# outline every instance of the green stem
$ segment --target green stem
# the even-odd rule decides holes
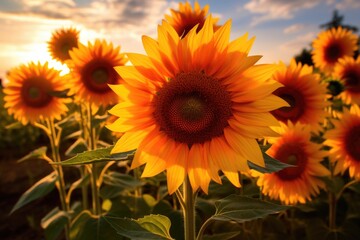
[[[57,184],[62,208],[66,213],[69,213],[70,209],[69,204],[66,199],[66,190],[63,169],[61,165],[56,165],[56,169],[58,176]],[[49,132],[48,138],[49,136],[52,152],[54,162],[58,162],[57,163],[61,162],[61,159],[59,151],[59,139],[60,139],[57,135],[56,129],[53,120],[49,120],[47,121]],[[70,227],[70,223],[69,220],[65,227],[65,233],[66,239],[70,239],[69,233]]]
[[[184,224],[184,232],[185,240],[195,240],[195,195],[192,188],[189,180],[187,176],[183,185],[183,194],[184,204],[185,204],[183,208]]]
[[[82,134],[82,138],[85,139],[87,139],[88,134],[86,122],[87,122],[86,119],[84,112],[86,109],[85,107],[84,109],[81,103],[78,104],[80,116],[80,129]],[[89,209],[88,196],[88,186],[87,184],[83,184],[81,187],[82,199],[83,204],[83,208],[84,210]],[[86,166],[82,165],[80,167],[80,175],[82,179],[86,177],[86,175],[88,172]]]
[[[209,218],[204,222],[199,231],[197,236],[196,240],[201,240],[203,238],[203,234],[205,230],[210,224],[213,220],[211,217]]]
[[[99,189],[98,182],[98,171],[97,166],[94,162],[92,165],[91,163],[91,182],[92,196],[93,212],[96,216],[101,214],[100,199]],[[89,103],[88,112],[88,116],[89,136],[89,146],[90,150],[95,150],[96,148],[96,132],[92,123],[92,110],[91,103]]]
[[[355,179],[351,181],[344,185],[339,193],[338,194],[337,193],[336,200],[339,200],[345,190],[352,185],[358,183],[359,181],[359,179]]]
[[[89,208],[88,197],[88,191],[87,184],[83,184],[81,187],[82,201],[83,205],[83,209],[85,210]],[[81,179],[84,179],[86,176],[87,171],[86,166],[82,165],[79,168]]]
[[[329,226],[330,230],[335,230],[336,228],[336,208],[337,202],[336,195],[333,191],[329,191],[328,197],[329,205]],[[334,173],[333,166],[331,162],[329,162],[329,166],[331,175],[330,175],[332,182],[334,179]]]

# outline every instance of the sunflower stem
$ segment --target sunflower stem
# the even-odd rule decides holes
[[[213,220],[211,217],[207,219],[203,224],[200,229],[196,238],[196,240],[201,240],[203,238],[203,234],[205,230],[210,224]]]
[[[98,182],[98,171],[97,166],[94,162],[92,165],[91,163],[91,171],[90,175],[91,179],[92,199],[93,209],[93,213],[96,215],[100,215],[101,213],[100,198]],[[89,136],[89,146],[90,150],[95,150],[96,148],[96,132],[94,128],[92,118],[93,114],[92,112],[91,101],[88,106],[88,116]]]
[[[83,108],[81,103],[78,104],[80,116],[80,128],[82,136],[83,139],[87,139],[88,133],[86,125],[86,117],[85,119],[86,114],[84,114],[84,108]],[[89,209],[88,196],[88,186],[87,184],[83,184],[81,187],[82,200],[83,208],[84,210]],[[88,170],[87,170],[86,166],[82,165],[80,167],[79,166],[80,176],[82,179],[86,177],[86,174],[88,174]]]
[[[333,191],[329,191],[328,197],[329,205],[329,226],[330,230],[335,230],[336,228],[336,208],[337,202],[336,195]],[[331,162],[329,162],[329,166],[331,175],[330,175],[332,182],[334,179],[334,171],[333,166]]]
[[[51,147],[53,159],[53,161],[58,163],[61,162],[61,159],[59,151],[59,142],[60,137],[58,135],[56,131],[55,125],[52,119],[46,121],[48,126],[48,131],[46,131],[50,140]],[[70,207],[69,208],[69,203],[66,198],[66,190],[64,176],[63,169],[61,165],[56,165],[55,169],[58,175],[57,184],[62,210],[66,212],[67,213],[69,213]],[[69,236],[70,230],[70,219],[68,219],[68,221],[66,225],[65,226],[65,236],[67,240],[70,239],[70,234]]]
[[[344,185],[341,190],[336,196],[336,200],[339,200],[345,190],[352,185],[358,183],[359,181],[359,179],[355,179],[351,181]]]
[[[195,240],[195,195],[192,188],[189,180],[187,176],[183,184],[183,194],[184,204],[183,208],[184,224],[184,232],[185,240]]]

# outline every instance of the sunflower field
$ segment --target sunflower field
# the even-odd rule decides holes
[[[319,32],[311,45],[311,50],[305,50],[288,63],[258,64],[261,56],[250,54],[256,39],[248,34],[230,39],[232,20],[213,17],[208,6],[183,2],[166,15],[158,26],[156,38],[143,35],[142,41],[145,54],[123,52],[121,47],[100,38],[83,44],[76,26],[57,29],[47,41],[48,51],[53,59],[67,66],[69,71],[64,74],[45,63],[31,61],[9,70],[1,90],[1,110],[0,147],[6,158],[16,158],[3,181],[6,185],[0,194],[9,193],[1,203],[2,208],[0,232],[2,239],[93,240],[133,239],[141,240],[160,239],[192,240],[277,239],[360,239],[360,74],[359,37],[354,29],[344,26],[331,26]],[[21,172],[26,173],[27,189],[19,196],[10,182]]]

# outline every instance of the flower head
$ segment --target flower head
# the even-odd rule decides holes
[[[341,93],[340,96],[345,103],[349,104],[353,103],[360,104],[360,56],[355,59],[350,57],[346,57],[339,60],[337,64],[335,65],[334,76],[339,79],[344,87],[344,89]]]
[[[336,163],[334,171],[335,174],[343,173],[348,169],[350,176],[360,180],[360,111],[358,105],[352,105],[350,110],[345,109],[341,119],[334,122],[334,128],[326,132],[324,136],[325,139],[324,144],[332,148],[329,150],[331,160]]]
[[[69,94],[75,94],[76,98],[96,105],[97,106],[105,106],[116,103],[118,99],[116,94],[109,88],[108,84],[118,84],[120,80],[120,77],[113,68],[116,66],[123,66],[127,61],[125,55],[120,53],[120,46],[114,48],[112,43],[108,43],[104,40],[99,40],[97,39],[94,44],[89,42],[87,46],[80,44],[78,48],[74,48],[70,53],[71,59],[67,63],[70,69],[72,69],[71,74],[69,77],[69,86],[70,90]]]
[[[352,57],[355,51],[358,49],[357,42],[358,39],[356,35],[349,30],[339,27],[337,28],[333,28],[329,30],[321,32],[318,36],[313,42],[313,47],[312,58],[315,66],[325,73],[331,74],[336,63],[339,59],[348,56]]]
[[[282,108],[272,111],[273,115],[280,121],[286,124],[289,120],[293,123],[299,122],[305,124],[310,124],[313,130],[315,131],[319,130],[324,119],[327,114],[324,108],[327,106],[326,99],[326,86],[320,82],[320,78],[318,74],[313,73],[313,68],[307,65],[303,65],[300,63],[296,63],[294,59],[292,59],[289,66],[282,65],[274,74],[273,79],[284,85],[278,89],[273,93],[289,103],[290,106]]]
[[[69,53],[69,51],[73,48],[78,46],[79,38],[79,31],[74,28],[69,27],[71,28],[62,28],[55,31],[52,34],[51,40],[48,43],[48,49],[52,57],[57,60],[63,63],[70,58]]]
[[[213,19],[209,16],[200,32],[195,27],[182,39],[173,28],[165,20],[159,28],[158,41],[146,36],[142,38],[147,55],[129,53],[128,57],[134,66],[115,67],[125,82],[120,85],[113,85],[112,89],[119,95],[121,102],[111,109],[110,113],[119,117],[114,123],[108,126],[110,130],[125,133],[114,146],[113,153],[137,149],[131,167],[135,168],[146,163],[142,177],[150,177],[166,170],[169,193],[173,193],[184,181],[187,175],[194,191],[200,188],[206,193],[211,179],[220,184],[219,169],[235,186],[239,187],[238,171],[248,171],[247,159],[264,167],[263,156],[255,138],[276,134],[268,126],[278,125],[278,121],[268,112],[287,104],[282,100],[271,93],[281,85],[269,79],[276,65],[254,65],[261,56],[247,56],[254,39],[248,40],[246,35],[229,43],[231,22],[229,21],[214,33],[213,28]]]
[[[325,187],[324,182],[317,177],[329,175],[329,171],[321,163],[326,152],[320,150],[321,145],[310,141],[310,130],[309,125],[304,125],[300,123],[292,124],[289,120],[288,125],[281,123],[282,127],[276,129],[282,137],[269,139],[269,141],[272,145],[267,151],[268,155],[280,161],[295,166],[283,169],[278,172],[268,174],[260,174],[257,183],[262,189],[262,193],[273,199],[278,199],[286,204],[304,203],[313,196],[319,194],[320,189]]]
[[[60,119],[63,114],[68,110],[66,104],[69,100],[65,98],[58,98],[54,96],[54,92],[65,90],[64,79],[59,75],[59,71],[48,67],[47,63],[43,64],[31,62],[26,65],[21,65],[11,70],[8,75],[8,82],[3,90],[5,94],[4,101],[9,114],[25,125],[29,122],[32,123],[42,120],[49,119]]]
[[[193,9],[189,2],[184,2],[186,3],[179,2],[179,10],[171,9],[171,15],[165,15],[165,18],[171,26],[175,29],[179,36],[183,37],[193,28],[198,24],[197,31],[198,31],[202,28],[205,22],[209,9],[209,5],[207,5],[202,9],[197,1],[195,1]],[[219,20],[216,18],[212,18],[212,23],[215,30],[219,28],[215,23]]]

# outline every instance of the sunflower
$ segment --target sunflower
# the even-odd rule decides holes
[[[202,10],[197,0],[194,3],[194,9],[189,2],[183,3],[179,2],[179,10],[170,9],[172,15],[165,15],[165,18],[171,26],[175,29],[179,36],[184,37],[194,27],[198,24],[197,31],[199,31],[203,26],[209,10],[209,5],[206,5]],[[215,30],[219,28],[216,24],[218,20],[217,18],[212,18],[212,23]]]
[[[55,31],[52,34],[51,40],[48,43],[48,49],[53,59],[57,60],[63,63],[70,58],[69,53],[69,51],[73,48],[78,46],[79,40],[79,31],[74,28],[70,27],[71,28],[62,28]]]
[[[329,150],[331,160],[336,163],[334,171],[335,174],[344,173],[348,168],[350,176],[360,180],[360,114],[359,106],[353,104],[350,109],[351,110],[345,109],[341,119],[334,122],[334,128],[326,132],[324,136],[325,139],[324,144],[332,148]]]
[[[183,38],[179,37],[174,28],[165,21],[159,27],[158,41],[146,36],[142,38],[147,55],[129,53],[128,57],[134,66],[121,66],[116,69],[125,82],[119,85],[113,85],[112,88],[119,96],[122,101],[111,109],[110,113],[119,117],[114,123],[108,126],[110,130],[125,133],[114,146],[112,153],[123,152],[137,149],[131,168],[146,164],[141,177],[150,177],[166,170],[169,194],[173,193],[182,183],[187,175],[194,191],[200,188],[206,193],[211,179],[221,184],[219,169],[235,186],[240,187],[238,171],[248,170],[247,161],[248,159],[264,167],[263,156],[255,138],[276,134],[269,127],[279,124],[269,111],[286,105],[286,102],[271,93],[282,84],[269,79],[277,65],[254,65],[262,56],[247,56],[254,39],[247,40],[247,34],[229,43],[231,22],[229,21],[214,33],[213,28],[213,20],[210,16],[199,33],[195,27]]]
[[[312,44],[313,46],[312,57],[315,67],[319,68],[323,72],[327,74],[331,74],[336,63],[339,59],[348,56],[352,57],[354,55],[354,51],[358,49],[357,43],[358,37],[349,30],[339,27],[337,28],[333,28],[329,30],[321,32],[313,42]]]
[[[63,114],[65,114],[68,109],[66,105],[69,100],[65,98],[58,98],[54,96],[54,92],[65,90],[64,83],[64,79],[59,75],[59,71],[52,68],[49,68],[47,63],[43,64],[31,62],[26,65],[21,65],[9,71],[8,76],[8,82],[3,90],[5,95],[4,99],[5,103],[4,107],[8,109],[8,113],[23,124],[32,123],[47,119],[60,119]]]
[[[347,104],[355,103],[359,105],[360,103],[360,56],[355,59],[350,57],[346,57],[339,60],[335,67],[334,73],[334,77],[340,79],[341,83],[343,84],[344,88],[340,95],[341,99]]]
[[[278,89],[273,93],[289,103],[290,107],[285,107],[272,111],[272,114],[281,122],[285,123],[289,120],[293,123],[299,122],[305,124],[310,124],[313,130],[315,131],[319,130],[324,119],[327,114],[324,108],[328,105],[326,101],[326,85],[320,82],[320,75],[313,73],[313,68],[307,65],[303,65],[300,63],[296,63],[294,59],[292,59],[288,68],[285,64],[281,63],[281,67],[273,74],[273,79],[284,85]]]
[[[69,53],[72,58],[66,62],[71,70],[72,70],[69,76],[69,86],[70,90],[69,94],[75,94],[75,98],[89,102],[98,106],[105,106],[113,104],[118,100],[117,95],[109,88],[108,84],[118,84],[120,80],[120,76],[114,71],[114,66],[121,66],[127,63],[127,59],[124,54],[120,53],[120,46],[114,48],[112,43],[108,43],[104,40],[97,39],[94,44],[88,42],[88,46],[81,44],[76,48],[72,49]]]
[[[310,126],[299,123],[293,124],[289,120],[288,124],[281,123],[282,127],[276,128],[281,135],[281,137],[268,139],[272,145],[266,152],[268,155],[284,163],[293,165],[296,167],[289,167],[274,173],[260,174],[256,184],[262,189],[262,193],[273,199],[277,199],[286,204],[304,203],[313,196],[319,194],[321,188],[325,187],[324,182],[317,177],[329,175],[328,169],[323,166],[321,162],[325,156],[325,152],[320,150],[321,145],[310,141]]]

